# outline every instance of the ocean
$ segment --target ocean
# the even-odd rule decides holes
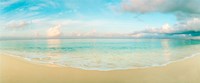
[[[163,66],[169,63],[191,57],[195,55],[200,53],[200,40],[182,39],[35,39],[33,40],[0,40],[0,52],[24,58],[24,59],[40,64],[53,64],[62,67],[70,67],[83,69],[88,70],[100,70],[104,71],[109,70],[117,70],[128,69],[143,68],[157,66]]]

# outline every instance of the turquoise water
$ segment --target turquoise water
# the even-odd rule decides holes
[[[89,70],[110,70],[127,69],[131,69],[145,67],[157,66],[161,66],[170,63],[170,62],[180,60],[191,56],[200,52],[200,40],[178,39],[50,39],[46,40],[0,40],[0,49],[2,53],[13,54],[11,55],[22,57],[31,61],[36,62],[42,64],[52,64],[60,66],[69,67],[79,68]]]

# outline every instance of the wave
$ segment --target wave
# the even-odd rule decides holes
[[[153,64],[149,66],[137,67],[128,67],[114,68],[104,68],[106,69],[98,68],[87,68],[79,66],[75,66],[69,65],[67,66],[63,64],[58,64],[50,62],[42,62],[38,61],[40,62],[36,61],[32,60],[32,59],[20,56],[15,55],[17,54],[8,53],[4,52],[5,53],[1,53],[1,54],[10,56],[15,57],[21,58],[27,61],[38,64],[42,64],[47,65],[52,64],[57,66],[58,67],[68,67],[81,69],[86,70],[91,70],[102,71],[106,71],[119,70],[123,70],[138,69],[142,69],[154,67],[161,67],[166,66],[173,63],[182,61],[187,59],[192,58],[196,56],[200,55],[200,52],[192,54],[188,56],[181,59],[179,59],[174,61],[170,61],[166,63],[158,65],[159,64]]]

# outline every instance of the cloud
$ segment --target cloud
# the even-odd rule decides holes
[[[29,23],[25,21],[12,21],[8,22],[5,26],[6,28],[13,29],[18,29],[27,27],[30,23]]]
[[[87,21],[83,20],[76,20],[64,19],[65,20],[61,19],[61,20],[51,21],[48,22],[51,24],[58,24],[58,23],[63,25],[64,26],[70,27],[74,26],[81,27],[79,26],[84,27],[96,27],[104,25],[111,23],[113,23],[105,20],[91,20]]]
[[[166,13],[164,12],[170,13],[179,12],[191,14],[200,14],[200,7],[199,5],[200,1],[198,0],[125,0],[122,2],[122,6],[123,10],[132,12],[141,13],[146,13],[157,12],[161,12]]]
[[[129,12],[133,13],[142,14],[154,13],[154,12],[166,14],[169,13],[174,14],[177,18],[178,21],[177,24],[173,25],[165,24],[161,27],[159,28],[151,28],[141,31],[135,32],[130,35],[133,37],[172,37],[187,37],[200,36],[199,31],[200,33],[200,8],[199,3],[200,5],[200,0],[124,0],[121,5],[122,10],[125,12]]]
[[[121,4],[121,7],[122,11],[127,12],[135,13],[140,14],[156,13],[161,13],[165,14],[167,13],[174,14],[180,22],[181,19],[181,21],[186,20],[193,18],[200,18],[200,8],[199,3],[200,5],[200,0],[123,0]]]
[[[1,0],[0,6],[2,7],[0,9],[2,9],[9,6],[14,3],[18,2],[20,0]]]
[[[36,6],[32,6],[34,7],[30,7],[29,10],[33,11],[38,10],[42,7]]]
[[[61,36],[61,32],[60,29],[61,25],[59,24],[53,27],[48,29],[47,32],[47,37],[52,37],[50,38],[54,37],[58,37]]]
[[[189,37],[193,37],[200,36],[200,18],[192,18],[190,19],[186,20],[188,21],[184,21],[180,23],[178,23],[172,26],[168,24],[164,24],[162,27],[158,28],[149,28],[145,30],[135,32],[131,34],[131,36],[137,38],[145,37],[160,38],[158,37],[167,38],[174,38],[179,37],[180,39],[180,37],[184,38]]]
[[[175,28],[179,30],[180,31],[200,31],[200,18],[190,18],[192,19],[188,19],[188,20],[181,23],[178,23],[176,26],[175,24]]]
[[[1,18],[3,18],[3,20],[12,19],[22,19],[27,18],[25,19],[30,18],[28,19],[46,17],[53,15],[55,16],[51,17],[52,18],[56,18],[56,14],[57,15],[62,12],[66,12],[64,11],[66,8],[63,0],[1,0],[0,3],[0,8]]]
[[[127,12],[135,13],[140,14],[156,13],[161,13],[165,14],[167,13],[174,14],[176,16],[177,20],[187,20],[191,18],[200,18],[200,8],[199,3],[200,5],[200,0],[124,0],[123,2],[122,0],[121,7],[122,11]]]
[[[188,38],[200,36],[200,19],[198,18],[192,18],[192,19],[185,21],[181,23],[177,23],[177,24],[172,26],[168,24],[164,24],[162,27],[158,28],[149,28],[145,30],[140,31],[132,33],[133,34],[130,34],[131,37],[138,38],[178,38],[176,37],[181,38]]]
[[[151,28],[144,31],[144,32],[149,33],[169,33],[174,31],[174,29],[172,28],[173,27],[168,24],[164,24],[161,28]]]

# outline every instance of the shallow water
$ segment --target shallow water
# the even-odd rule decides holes
[[[192,56],[192,54],[199,53],[200,51],[200,40],[178,39],[49,39],[47,40],[0,40],[0,48],[1,52],[11,54],[15,56],[19,56],[30,60],[36,62],[43,64],[53,64],[62,66],[79,68],[89,70],[107,70],[128,69],[144,67],[159,66],[166,64],[170,62],[182,59]]]

